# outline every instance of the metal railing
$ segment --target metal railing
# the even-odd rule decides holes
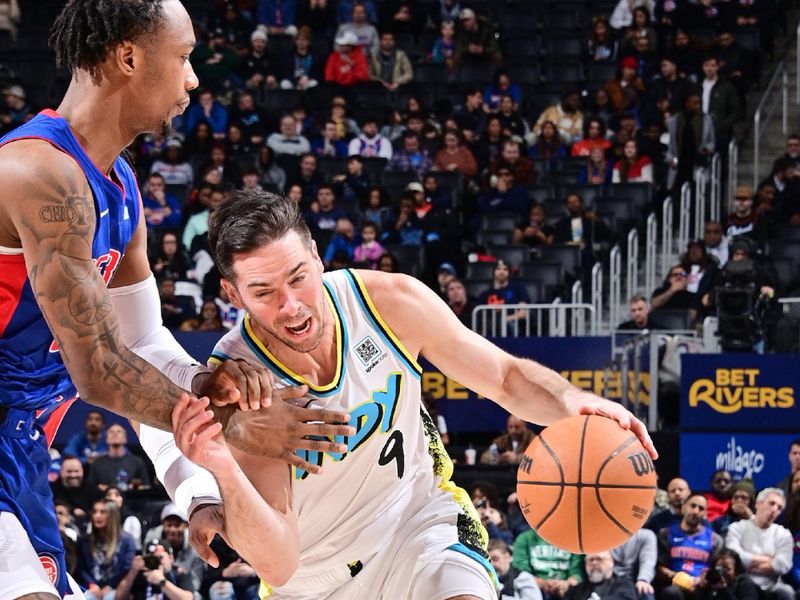
[[[753,162],[753,188],[755,189],[759,181],[760,146],[762,137],[768,126],[777,108],[777,98],[781,98],[782,120],[782,132],[785,137],[788,132],[788,72],[784,59],[778,65],[767,87],[764,92],[753,117],[753,151],[754,155]],[[775,89],[780,85],[780,95]]]
[[[638,231],[632,228],[628,235],[627,242],[626,271],[626,295],[623,301],[627,303],[630,298],[635,294],[639,293],[639,242]]]
[[[661,268],[662,273],[667,273],[674,263],[672,256],[673,254],[673,218],[674,213],[672,197],[667,197],[664,201],[662,207],[661,238],[662,263]]]
[[[799,23],[796,32],[796,79],[795,83],[796,97],[796,103],[800,106],[800,25]]]
[[[609,257],[609,324],[611,329],[616,328],[620,321],[621,304],[622,300],[621,294],[622,290],[622,268],[621,251],[619,245],[615,245],[610,252]]]
[[[701,239],[703,236],[703,229],[706,219],[707,194],[709,185],[710,175],[708,170],[704,168],[695,169],[694,219],[694,234],[691,239]],[[686,245],[681,245],[678,249],[679,253],[685,251]]]
[[[646,225],[645,265],[644,286],[647,294],[656,288],[656,284],[657,276],[656,272],[657,266],[658,240],[658,230],[657,217],[655,213],[650,213],[647,218]]]
[[[603,312],[603,275],[602,264],[598,262],[593,265],[591,273],[591,304],[594,310],[595,320],[599,328],[602,324]]]
[[[734,137],[730,142],[728,149],[728,180],[726,202],[726,212],[729,213],[733,210],[733,193],[738,184],[739,152],[739,147]]]
[[[569,335],[583,335],[586,321],[591,335],[597,335],[598,329],[595,307],[587,303],[564,303],[558,299],[551,304],[532,304],[480,305],[473,309],[472,318],[472,330],[485,337],[524,337],[548,335],[558,337],[565,337]],[[584,325],[578,328],[581,333],[574,332],[573,328],[578,321],[583,321]],[[568,323],[574,326],[567,327]]]
[[[722,174],[722,162],[719,153],[715,153],[712,158],[711,163],[710,183],[709,214],[710,220],[719,221],[721,217]]]
[[[678,230],[677,241],[676,239],[678,256],[686,249],[691,233],[690,228],[692,215],[691,211],[692,193],[690,182],[685,182],[681,187]],[[666,268],[672,268],[671,264]]]
[[[582,311],[576,310],[571,310],[571,327],[572,335],[577,336],[581,336],[585,335],[586,329],[586,320],[580,316],[582,316]],[[583,290],[581,280],[576,280],[573,285],[571,291],[571,304],[576,305],[583,305]],[[596,335],[596,330],[591,334]]]

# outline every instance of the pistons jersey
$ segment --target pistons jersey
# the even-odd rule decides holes
[[[0,406],[34,412],[41,417],[47,417],[77,393],[64,365],[57,345],[40,310],[31,287],[21,249],[0,247],[0,268],[4,274],[0,281],[0,371],[3,381],[0,391]],[[125,159],[117,158],[110,177],[100,171],[78,142],[66,121],[56,111],[46,110],[27,123],[0,139],[0,146],[27,139],[43,140],[72,158],[84,173],[93,194],[96,220],[96,228],[92,244],[92,257],[106,285],[111,280],[138,223],[140,200],[135,175]],[[48,207],[43,207],[39,217],[46,221]]]
[[[452,526],[452,540],[443,540],[442,550],[449,547],[482,561],[486,555],[487,535],[467,494],[450,481],[453,467],[431,418],[422,406],[420,393],[421,367],[379,315],[357,271],[341,270],[322,274],[328,313],[334,318],[338,363],[333,380],[315,386],[282,364],[254,334],[249,316],[219,341],[209,362],[218,363],[230,357],[265,364],[275,375],[278,387],[309,385],[309,397],[295,401],[307,407],[347,412],[356,435],[334,439],[347,447],[343,454],[300,450],[297,454],[310,463],[323,466],[322,474],[312,475],[297,467],[292,468],[293,507],[297,518],[300,540],[300,566],[286,585],[271,590],[266,583],[261,594],[281,598],[302,597],[310,582],[326,579],[342,582],[353,576],[385,547],[388,541],[429,523],[443,520]]]

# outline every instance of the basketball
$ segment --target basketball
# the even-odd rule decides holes
[[[657,488],[655,468],[650,456],[633,433],[620,427],[615,421],[601,416],[574,416],[559,421],[543,430],[529,445],[518,467],[517,492],[521,509],[530,526],[545,540],[556,547],[575,553],[592,553],[612,549],[623,543],[643,525],[651,512]]]

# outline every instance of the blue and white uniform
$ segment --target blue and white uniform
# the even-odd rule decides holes
[[[34,297],[21,248],[0,248],[0,371],[0,516],[0,599],[37,591],[52,591],[53,586],[62,596],[69,591],[64,554],[47,479],[50,462],[47,445],[52,439],[65,412],[78,393],[63,363],[59,349]],[[2,146],[21,140],[37,139],[45,141],[72,158],[84,173],[92,191],[97,225],[92,244],[93,259],[106,285],[110,282],[138,223],[140,200],[134,172],[121,157],[113,165],[114,180],[102,173],[82,148],[65,120],[52,110],[46,110],[0,140]],[[20,537],[19,531],[24,531],[52,583],[50,590],[32,588],[22,566],[14,563],[13,555],[26,541]],[[39,215],[43,219],[47,219],[46,206]],[[8,520],[11,514],[22,528]]]
[[[300,600],[394,600],[423,597],[432,600],[470,593],[489,600],[497,598],[497,577],[486,557],[487,534],[466,492],[450,482],[453,469],[434,424],[421,403],[421,368],[377,312],[364,285],[355,271],[344,270],[323,274],[324,293],[335,324],[338,364],[333,380],[323,385],[313,385],[281,363],[254,335],[249,318],[222,338],[213,351],[212,362],[233,358],[264,364],[273,372],[279,387],[308,384],[311,397],[297,400],[305,406],[348,412],[357,434],[337,441],[348,447],[346,454],[297,451],[308,462],[325,466],[322,474],[310,476],[301,469],[292,468],[293,505],[298,521],[300,540],[300,566],[288,583],[276,589],[262,584],[262,598]],[[426,587],[433,583],[450,586],[440,591]]]

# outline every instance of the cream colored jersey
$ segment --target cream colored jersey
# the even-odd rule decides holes
[[[307,462],[324,466],[322,474],[314,475],[293,467],[292,486],[300,539],[300,567],[287,585],[272,590],[275,598],[292,598],[334,591],[358,576],[359,571],[391,541],[425,528],[427,523],[444,523],[453,525],[453,540],[443,540],[443,549],[455,542],[469,553],[485,557],[487,535],[467,494],[449,481],[454,467],[444,449],[435,426],[421,403],[421,368],[381,318],[356,271],[342,270],[323,274],[324,292],[335,320],[338,362],[334,380],[324,385],[313,385],[287,368],[255,337],[248,317],[241,326],[225,335],[213,350],[212,362],[234,357],[262,363],[273,371],[279,386],[308,384],[312,400],[300,399],[304,406],[349,412],[356,435],[336,440],[347,445],[345,454],[297,451]],[[267,552],[281,549],[265,548]]]

